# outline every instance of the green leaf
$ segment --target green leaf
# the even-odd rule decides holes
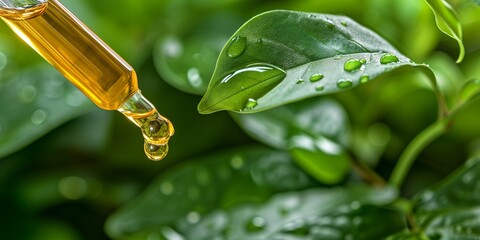
[[[375,78],[382,74],[404,66],[418,67],[378,35],[346,17],[340,16],[280,10],[262,13],[251,19],[245,24],[233,35],[220,54],[214,74],[210,81],[208,89],[198,107],[199,112],[205,114],[223,110],[228,110],[240,112],[258,112],[277,106],[314,96],[336,93],[348,89]],[[352,66],[348,61],[356,61]]]
[[[349,172],[349,157],[343,149],[346,144],[349,140],[349,136],[347,116],[342,106],[335,101],[330,99],[326,99],[312,98],[307,100],[253,114],[231,114],[240,126],[250,135],[254,138],[270,146],[282,149],[289,150],[296,163],[322,183],[332,184],[339,182]]]
[[[191,222],[197,222],[198,218],[218,209],[228,208],[240,203],[264,201],[274,193],[279,192],[302,189],[313,186],[314,182],[310,177],[293,164],[288,154],[264,148],[254,147],[249,147],[229,151],[192,160],[188,164],[174,168],[164,173],[156,180],[136,199],[120,209],[110,217],[106,224],[106,229],[109,236],[115,239],[135,239],[140,236],[145,237],[155,231],[163,229],[168,232]]]
[[[334,184],[340,182],[350,170],[350,157],[340,145],[322,136],[313,137],[307,134],[294,135],[290,140],[290,152],[296,163],[312,176],[323,183],[330,184]]]
[[[460,22],[455,12],[451,6],[444,0],[425,0],[432,10],[435,16],[436,23],[439,29],[444,33],[455,40],[456,40],[459,46],[459,56],[457,60],[457,64],[463,60],[465,53],[462,37],[462,27]]]
[[[63,123],[92,109],[94,105],[78,90],[51,67],[40,67],[26,70],[11,77],[2,76],[0,83],[0,102],[2,106],[0,109],[0,157],[5,156],[27,145],[35,140]]]
[[[402,214],[394,211],[371,205],[381,205],[391,202],[396,196],[396,192],[393,188],[375,189],[360,185],[355,185],[343,188],[325,189],[315,189],[299,192],[292,192],[275,195],[268,201],[264,203],[242,205],[229,210],[219,210],[205,216],[198,223],[178,227],[179,234],[185,235],[187,239],[215,239],[220,237],[224,239],[247,239],[251,240],[270,239],[360,239],[380,239],[387,236],[391,233],[406,228]],[[383,221],[380,226],[377,221]]]
[[[454,173],[436,186],[428,189],[416,195],[415,199],[414,210],[418,222],[428,236],[433,239],[444,240],[476,239],[480,238],[480,184],[477,183],[480,181],[480,158],[469,160],[466,165]]]

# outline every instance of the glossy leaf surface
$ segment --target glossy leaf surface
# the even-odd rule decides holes
[[[17,75],[9,77],[2,76],[0,88],[0,102],[4,103],[0,109],[0,157],[7,155],[27,145],[66,121],[78,116],[95,107],[86,97],[51,67],[41,67],[22,72]]]
[[[314,96],[336,93],[372,80],[382,74],[404,66],[418,66],[401,54],[392,46],[378,35],[346,17],[340,16],[291,11],[277,10],[261,14],[253,18],[244,25],[233,35],[220,54],[214,74],[210,82],[207,92],[200,103],[198,108],[201,113],[209,113],[222,110],[228,110],[240,112],[255,112]],[[274,70],[257,71],[252,74],[243,74],[253,65],[268,66]],[[256,102],[255,106],[247,106],[248,100],[253,98]],[[350,61],[356,61],[360,64],[353,66],[346,63]],[[230,77],[235,74],[235,78]]]
[[[218,209],[228,208],[240,203],[265,201],[275,192],[303,189],[315,185],[314,181],[294,164],[287,154],[264,148],[250,147],[230,151],[193,160],[190,164],[169,171],[153,182],[145,192],[135,200],[131,202],[112,215],[106,226],[108,234],[115,239],[133,239],[137,236],[144,236],[150,232],[173,227],[179,227],[198,222],[202,216]]]

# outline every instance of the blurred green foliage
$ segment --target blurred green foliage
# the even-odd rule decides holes
[[[319,1],[315,0],[201,0],[129,1],[66,0],[62,2],[136,69],[143,94],[174,124],[176,131],[170,142],[170,154],[162,162],[151,162],[144,156],[141,132],[120,114],[97,109],[10,30],[0,23],[0,213],[1,239],[204,239],[383,239],[478,239],[480,200],[477,195],[479,169],[478,161],[463,162],[480,154],[480,137],[478,98],[480,70],[480,8],[475,0],[448,0],[459,21],[448,19],[452,25],[461,24],[465,51],[464,61],[456,65],[460,43],[441,32],[435,21],[435,15],[424,0]],[[222,112],[206,115],[198,114],[197,107],[217,64],[217,58],[234,33],[246,22],[257,14],[274,9],[283,9],[324,14],[345,15],[376,33],[414,62],[428,64],[435,74],[439,87],[455,117],[444,134],[422,149],[400,190],[393,187],[374,188],[381,180],[389,177],[404,149],[425,128],[437,120],[437,97],[421,72],[404,69],[388,71],[375,81],[326,97],[317,97],[250,115]],[[340,155],[327,155],[319,147],[305,148],[304,142],[317,142],[321,140],[342,150]],[[428,187],[447,176],[451,176],[432,187]],[[453,169],[463,165],[460,170],[450,175]]]

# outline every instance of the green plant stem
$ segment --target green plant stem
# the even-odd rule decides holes
[[[452,111],[448,112],[443,97],[439,96],[442,101],[440,104],[440,111],[441,113],[438,120],[418,134],[407,146],[400,157],[397,163],[388,182],[393,186],[400,187],[419,153],[429,144],[445,132],[450,128],[453,118],[464,109],[480,99],[480,94],[476,94],[464,102],[456,106]]]
[[[407,146],[400,157],[397,164],[394,169],[389,181],[390,184],[397,187],[400,187],[419,153],[429,144],[438,137],[445,132],[450,121],[448,120],[451,118],[445,118],[447,119],[438,120],[418,134]]]

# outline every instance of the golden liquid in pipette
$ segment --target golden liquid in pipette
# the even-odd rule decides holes
[[[10,28],[45,59],[58,70],[71,82],[100,108],[107,110],[118,110],[142,129],[145,142],[144,151],[151,160],[161,160],[168,151],[168,141],[174,132],[173,127],[169,120],[160,115],[152,104],[142,97],[138,88],[136,74],[132,67],[117,54],[70,12],[56,0],[45,2],[23,8],[0,8],[0,15]]]

